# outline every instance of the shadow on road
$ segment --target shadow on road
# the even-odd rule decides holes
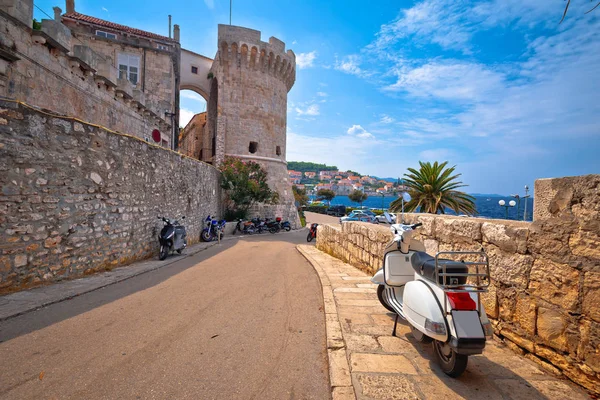
[[[0,343],[5,342],[14,338],[36,331],[104,305],[160,284],[170,278],[235,246],[239,240],[301,243],[302,239],[305,239],[306,230],[300,230],[294,232],[275,234],[276,235],[266,234],[228,238],[220,243],[192,256],[184,258],[164,267],[144,273],[128,279],[76,297],[47,306],[4,321],[0,322]],[[171,261],[178,255],[174,255],[166,259]]]

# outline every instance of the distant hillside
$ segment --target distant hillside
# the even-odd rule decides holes
[[[312,171],[316,172],[321,171],[336,171],[339,169],[335,166],[328,166],[325,164],[321,164],[309,162],[287,161],[287,169],[296,171],[305,172]]]

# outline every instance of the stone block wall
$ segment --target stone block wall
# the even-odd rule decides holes
[[[53,117],[11,102],[0,101],[0,293],[18,290],[38,284],[76,277],[158,255],[157,236],[162,226],[156,215],[163,215],[173,218],[184,214],[189,243],[197,242],[206,214],[220,215],[221,196],[218,182],[220,173],[211,166],[134,138],[113,133],[69,119]]]
[[[406,223],[423,222],[415,238],[423,243],[428,253],[433,254],[439,251],[476,251],[482,249],[489,255],[492,283],[489,291],[483,298],[487,313],[495,325],[496,333],[517,351],[555,373],[560,373],[596,393],[600,393],[600,174],[536,181],[536,209],[545,209],[532,223],[524,222],[423,214],[405,214]],[[320,226],[317,238],[317,247],[369,273],[374,273],[381,265],[383,248],[392,237],[389,228],[352,222],[343,224],[342,229],[330,226]],[[547,199],[544,206],[538,207],[537,197]]]

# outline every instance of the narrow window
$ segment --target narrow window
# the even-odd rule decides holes
[[[139,67],[140,57],[136,55],[126,54],[122,53],[118,55],[119,73],[119,78],[124,79],[128,79],[132,84],[136,85],[138,81],[139,77]]]
[[[159,44],[157,44],[157,47],[158,49],[168,51],[169,49],[169,47],[165,45]]]
[[[249,147],[249,152],[253,154],[257,152],[258,147],[258,143],[256,142],[250,142]]]
[[[280,146],[276,146],[276,155],[280,156],[281,154],[281,150]]]
[[[191,69],[191,73],[196,74],[198,74],[198,68],[194,66],[192,66]]]
[[[98,36],[111,39],[116,39],[116,35],[111,33],[103,32],[105,31],[96,30],[96,36]]]

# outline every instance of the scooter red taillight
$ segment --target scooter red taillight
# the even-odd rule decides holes
[[[470,297],[469,293],[461,292],[447,292],[447,296],[451,306],[452,310],[477,310],[477,306],[475,301]]]

